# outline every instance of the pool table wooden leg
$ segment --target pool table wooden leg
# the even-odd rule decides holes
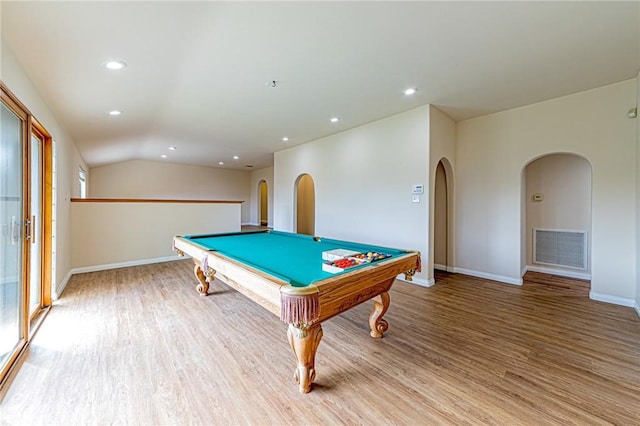
[[[299,385],[299,391],[302,393],[308,393],[311,389],[311,385],[315,377],[315,358],[316,352],[323,334],[321,326],[319,323],[309,326],[297,326],[290,323],[287,331],[289,342],[297,358],[297,366],[294,372],[294,377]]]
[[[372,299],[374,303],[369,319],[369,323],[371,330],[370,335],[374,338],[382,338],[384,333],[388,328],[388,322],[382,318],[388,309],[390,304],[390,297],[388,292],[384,292]]]
[[[194,264],[194,274],[197,279],[199,283],[196,288],[200,296],[208,296],[209,283],[214,280],[214,278],[216,271],[212,268],[207,268],[207,270],[203,272],[199,264]]]

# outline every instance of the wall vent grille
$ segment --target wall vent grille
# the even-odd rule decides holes
[[[581,231],[551,230],[534,228],[533,247],[533,261],[540,264],[560,266],[584,270],[587,270],[587,231]]]

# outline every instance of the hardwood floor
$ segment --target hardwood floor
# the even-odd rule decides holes
[[[391,292],[391,306],[385,317],[391,326],[382,340],[370,339],[367,321],[370,303],[363,304],[323,324],[324,336],[317,353],[317,379],[311,394],[300,394],[292,378],[295,360],[286,338],[286,327],[278,318],[217,280],[208,298],[198,296],[189,260],[75,275],[31,344],[30,354],[0,406],[0,424],[291,424],[509,424],[640,424],[640,321],[633,309],[596,302],[583,297],[556,297],[526,286],[518,287],[466,276],[438,273],[436,285],[428,289],[396,281]]]
[[[523,278],[523,285],[529,293],[535,292],[540,295],[559,296],[589,297],[590,287],[590,281],[581,279],[569,278],[551,274],[528,271]]]

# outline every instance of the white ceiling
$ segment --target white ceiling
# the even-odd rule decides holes
[[[1,2],[2,36],[58,119],[74,139],[84,159],[91,167],[120,161],[143,159],[219,167],[222,160],[225,168],[266,167],[273,163],[273,152],[316,139],[429,103],[458,120],[516,107],[636,77],[640,69],[640,2],[151,2],[57,2]],[[122,59],[129,65],[125,70],[114,72],[100,66],[106,59]],[[418,87],[418,93],[410,98],[401,93],[407,87]],[[114,108],[124,112],[115,118],[106,113]],[[264,84],[272,79],[278,82],[275,88]],[[338,123],[329,123],[331,116],[341,117]]]

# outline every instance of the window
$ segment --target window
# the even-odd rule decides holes
[[[87,198],[87,188],[86,175],[86,171],[81,168],[80,166],[79,171],[79,197],[82,198]]]

